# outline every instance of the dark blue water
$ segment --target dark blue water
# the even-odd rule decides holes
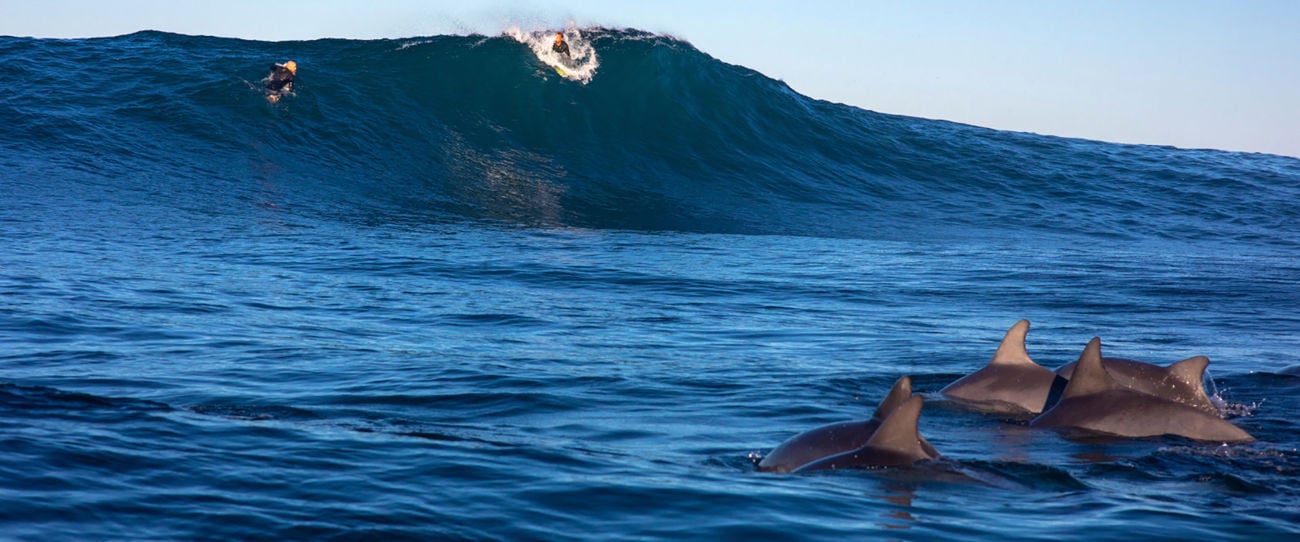
[[[1266,540],[1300,535],[1300,159],[1105,143],[1014,133],[883,114],[815,100],[748,69],[719,62],[682,41],[637,32],[591,29],[572,37],[597,55],[585,82],[560,77],[519,38],[442,36],[408,40],[269,43],[152,33],[88,40],[0,39],[0,538],[17,540],[360,539],[1136,539]],[[1033,321],[1029,352],[1050,368],[1073,360],[1091,336],[1101,336],[1108,354],[1165,364],[1203,354],[1234,422],[1259,438],[1247,445],[1211,446],[1177,439],[1080,441],[943,404],[933,392],[987,362],[1005,330],[1020,317]],[[945,457],[913,468],[793,476],[757,473],[754,460],[792,434],[826,423],[866,417],[901,374],[929,397],[919,429]],[[269,105],[259,87],[269,63],[291,58],[300,64],[296,94]]]

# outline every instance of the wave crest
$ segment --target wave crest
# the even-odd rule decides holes
[[[719,61],[682,40],[633,30],[570,27],[564,30],[578,67],[572,74],[582,85],[554,75],[549,33],[512,30],[501,36],[433,36],[400,40],[326,40],[273,43],[149,32],[89,40],[46,40],[0,37],[0,125],[0,175],[24,180],[32,171],[112,189],[133,198],[144,194],[202,213],[223,213],[248,201],[257,207],[414,220],[492,219],[531,225],[696,232],[919,239],[958,237],[1225,241],[1240,244],[1300,245],[1300,159],[1104,143],[1009,132],[878,113],[807,97],[753,70]],[[268,105],[258,84],[270,63],[291,58],[300,64],[295,95]],[[46,181],[20,180],[16,184],[45,190]]]

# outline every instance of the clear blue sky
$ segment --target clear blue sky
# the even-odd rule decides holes
[[[615,0],[526,1],[346,0],[0,0],[0,35],[75,37],[115,35],[143,29],[268,40],[401,37],[473,33],[496,34],[512,25],[537,29],[567,24],[631,27],[682,37],[722,61],[743,65],[784,81],[806,95],[884,112],[950,120],[995,128],[1122,142],[1265,152],[1300,157],[1300,0],[805,0],[801,1]]]

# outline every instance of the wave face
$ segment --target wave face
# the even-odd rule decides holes
[[[150,198],[205,214],[269,205],[304,214],[336,214],[380,221],[494,220],[529,225],[608,229],[911,239],[962,237],[1067,238],[1078,235],[1126,240],[1177,240],[1296,246],[1300,236],[1300,160],[1275,156],[1125,145],[999,131],[946,122],[889,115],[809,98],[755,71],[716,60],[684,41],[630,30],[589,29],[570,32],[572,44],[593,55],[581,81],[558,76],[535,45],[541,35],[455,36],[369,41],[330,40],[272,43],[151,32],[84,40],[0,39],[0,150],[0,170],[34,196],[70,197],[50,193],[50,178],[75,179],[80,196]],[[260,83],[270,63],[293,58],[300,64],[296,94],[272,105],[265,100]]]

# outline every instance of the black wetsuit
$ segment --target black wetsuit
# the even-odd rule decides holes
[[[279,92],[292,92],[295,74],[283,65],[276,64],[271,66],[272,71],[266,84],[269,90]]]
[[[553,44],[552,50],[557,53],[563,54],[566,58],[570,57],[570,51],[568,46],[566,42],[560,42]]]

